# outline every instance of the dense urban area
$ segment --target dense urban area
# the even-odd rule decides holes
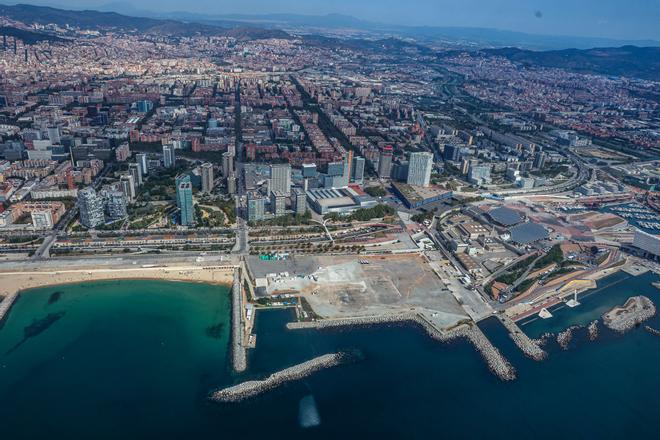
[[[251,330],[255,308],[295,306],[300,322],[380,316],[414,311],[439,332],[496,315],[508,326],[525,317],[551,315],[549,308],[561,302],[577,303],[577,294],[595,287],[597,280],[620,270],[635,274],[660,268],[660,88],[657,80],[519,63],[498,53],[426,46],[406,40],[335,39],[262,30],[258,32],[143,32],[135,26],[87,26],[71,23],[21,20],[10,14],[0,17],[0,248],[3,264],[46,267],[97,265],[161,267],[182,259],[200,267],[226,263],[241,267],[239,322],[245,322],[240,344],[255,345]]]

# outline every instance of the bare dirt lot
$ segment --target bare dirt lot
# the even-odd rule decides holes
[[[404,255],[375,257],[343,256],[319,257],[296,257],[296,261],[267,262],[255,272],[263,273],[277,273],[288,272],[290,277],[280,277],[269,282],[269,293],[280,291],[297,290],[306,298],[317,314],[326,318],[364,316],[415,310],[423,311],[444,326],[450,326],[468,316],[422,256],[415,254]],[[296,268],[304,268],[306,273],[295,273]],[[262,266],[262,262],[253,261],[249,263]]]

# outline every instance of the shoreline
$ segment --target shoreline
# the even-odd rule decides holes
[[[86,268],[40,271],[22,271],[0,272],[0,316],[0,322],[4,321],[9,314],[13,305],[19,297],[33,289],[78,284],[90,282],[140,280],[201,283],[231,287],[235,267],[230,265],[222,266],[171,266],[149,267],[135,267],[111,269],[102,269]]]
[[[147,280],[153,280],[179,282],[192,282],[231,286],[233,279],[233,273],[236,266],[209,266],[205,267],[193,266],[167,266],[143,268],[128,268],[106,269],[82,268],[61,270],[0,272],[0,297],[17,292],[21,293],[30,289],[51,286],[83,283],[93,281]]]

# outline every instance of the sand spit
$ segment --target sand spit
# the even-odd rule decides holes
[[[250,381],[212,392],[209,397],[212,401],[227,403],[239,402],[259,395],[289,382],[305,378],[318,371],[340,365],[354,360],[355,356],[345,353],[336,353],[323,355],[302,363],[285,369],[275,373],[262,380]]]
[[[386,315],[324,320],[309,322],[294,322],[286,324],[289,330],[302,329],[318,329],[342,327],[377,325],[396,323],[414,323],[422,327],[430,337],[441,342],[447,342],[462,338],[467,338],[482,357],[491,371],[500,379],[506,381],[516,379],[516,370],[501,353],[487,338],[476,325],[462,325],[446,332],[442,332],[423,316],[417,313],[411,312],[407,313],[391,314]]]
[[[628,299],[623,306],[618,306],[603,315],[604,325],[612,330],[622,333],[627,332],[655,315],[656,311],[655,306],[651,300],[644,296],[635,296]]]

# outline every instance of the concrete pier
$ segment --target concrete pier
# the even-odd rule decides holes
[[[0,322],[2,322],[8,313],[14,303],[18,297],[18,292],[10,293],[3,297],[2,301],[0,303]]]
[[[235,372],[239,373],[245,371],[247,367],[245,340],[243,322],[243,301],[240,278],[238,269],[234,271],[234,276],[232,290],[232,366]]]
[[[510,337],[523,353],[530,358],[536,361],[541,361],[547,357],[547,353],[535,342],[526,335],[513,320],[504,314],[497,314],[498,318],[507,329]]]
[[[353,357],[344,353],[334,353],[320,356],[302,363],[285,369],[275,373],[262,380],[250,381],[244,382],[234,386],[212,392],[208,398],[217,402],[239,402],[256,396],[264,393],[285,383],[302,379],[318,371],[340,365],[347,362],[351,361]]]
[[[506,381],[516,379],[515,369],[501,353],[487,338],[476,325],[464,324],[451,330],[443,332],[435,326],[421,314],[413,312],[405,313],[337,319],[323,320],[311,322],[294,322],[287,324],[287,329],[316,329],[398,323],[413,323],[422,327],[431,338],[441,342],[447,342],[462,338],[467,339],[482,357],[491,371],[499,378]]]

